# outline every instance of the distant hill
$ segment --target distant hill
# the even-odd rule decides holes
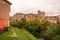
[[[37,40],[35,37],[24,29],[14,28],[16,27],[12,27],[8,30],[10,31],[5,32],[2,34],[0,34],[0,40]]]

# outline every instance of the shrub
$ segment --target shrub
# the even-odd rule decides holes
[[[60,22],[56,22],[58,23],[54,25],[56,26],[51,25],[51,23],[46,20],[42,22],[41,22],[38,20],[31,21],[27,21],[25,20],[27,19],[23,18],[19,21],[14,22],[12,21],[11,20],[10,25],[16,27],[20,28],[24,28],[25,29],[36,37],[38,38],[42,38],[46,40],[53,40],[58,39],[59,40],[60,38],[59,39],[60,35]],[[58,35],[59,35],[59,36],[58,37]]]

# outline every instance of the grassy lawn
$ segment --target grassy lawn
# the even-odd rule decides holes
[[[10,31],[5,32],[2,34],[0,34],[0,40],[37,40],[35,37],[24,29],[14,28],[16,27],[12,27],[8,30]]]

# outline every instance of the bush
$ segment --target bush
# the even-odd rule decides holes
[[[39,38],[43,38],[45,40],[53,40],[58,39],[59,40],[60,38],[59,39],[60,35],[60,23],[58,21],[57,24],[55,26],[51,25],[51,23],[46,20],[46,21],[41,22],[38,20],[30,21],[26,21],[26,19],[24,17],[22,20],[14,22],[12,21],[11,20],[10,25],[15,27],[22,28],[26,29],[28,31],[36,37]],[[58,37],[58,35],[59,35],[59,36]]]
[[[53,34],[51,34],[55,36],[52,36],[52,40],[60,40],[60,25],[58,23],[57,25],[53,31]]]

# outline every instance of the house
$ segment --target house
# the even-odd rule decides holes
[[[8,29],[9,25],[9,19],[10,7],[11,3],[9,1],[5,0],[0,0],[0,33],[3,32],[3,31]]]
[[[46,18],[49,22],[53,23],[57,23],[57,19],[58,20],[57,16],[46,16]]]
[[[60,15],[58,15],[57,18],[58,18],[58,22],[60,22]]]

